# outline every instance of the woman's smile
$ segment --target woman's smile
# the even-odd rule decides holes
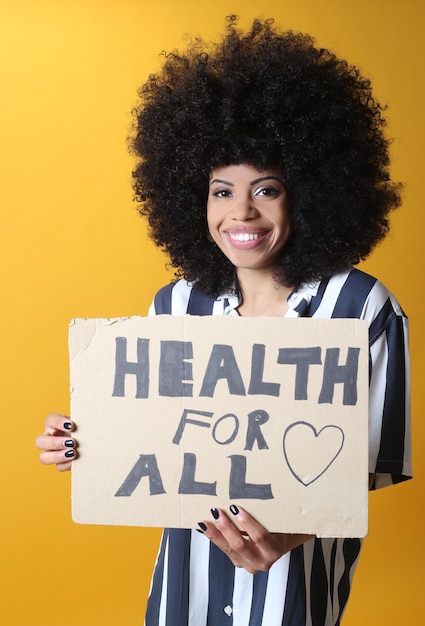
[[[261,231],[243,228],[241,229],[231,229],[224,231],[228,236],[231,243],[236,249],[245,250],[252,249],[259,245],[270,235],[271,230]]]

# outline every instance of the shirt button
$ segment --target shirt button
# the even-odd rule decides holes
[[[228,605],[223,609],[227,616],[231,616],[233,612],[232,606]]]

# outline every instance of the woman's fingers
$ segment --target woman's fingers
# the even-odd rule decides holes
[[[75,445],[73,441],[73,446],[64,446],[53,449],[52,445],[50,449],[46,449],[40,448],[43,450],[40,455],[40,461],[44,464],[52,464],[63,463],[67,461],[72,460],[76,455],[76,451],[74,448]]]
[[[231,515],[227,515],[222,509],[212,509],[213,522],[204,521],[199,523],[200,528],[209,539],[228,556],[236,567],[242,567],[251,573],[255,573],[259,571],[266,571],[284,554],[312,537],[308,535],[297,535],[270,533],[242,508],[232,505],[230,509]]]
[[[49,451],[40,453],[40,459],[41,463],[47,465],[51,465],[55,464],[60,471],[65,471],[71,467],[72,460],[75,458],[76,454],[74,450],[70,451],[64,452],[51,452]],[[72,455],[69,453],[72,452]]]
[[[245,540],[240,530],[235,526],[221,509],[212,509],[212,514],[214,518],[214,523],[205,521],[199,523],[200,528],[211,541],[224,552],[230,556],[233,552],[242,552]]]
[[[41,450],[49,450],[54,451],[59,450],[63,450],[66,448],[71,449],[75,447],[75,440],[70,437],[72,436],[65,437],[57,435],[39,435],[35,441],[36,447]]]
[[[60,414],[52,413],[46,418],[45,423],[45,428],[44,435],[56,435],[61,433],[64,435],[71,432],[75,426],[71,420],[67,416]]]
[[[271,564],[263,559],[257,547],[253,542],[246,528],[238,520],[239,526],[238,528],[232,519],[221,509],[211,509],[214,523],[205,521],[200,523],[200,528],[209,539],[228,556],[236,567],[243,567],[252,573],[269,568]],[[233,513],[232,517],[239,514],[239,510],[235,506],[233,509],[237,514]],[[263,532],[269,535],[264,528]],[[254,522],[261,528],[263,527]]]
[[[42,464],[49,465],[56,464],[58,471],[68,471],[71,467],[72,461],[77,455],[76,449],[77,443],[71,434],[75,427],[68,417],[60,414],[53,413],[48,416],[45,421],[45,429],[43,434],[36,437],[35,444],[38,449],[42,451],[40,454],[40,460]]]

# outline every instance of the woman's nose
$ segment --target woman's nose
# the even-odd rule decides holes
[[[250,219],[257,216],[257,210],[251,198],[236,198],[232,204],[231,211],[231,218],[236,220],[243,221]]]

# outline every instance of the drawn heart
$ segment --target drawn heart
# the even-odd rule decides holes
[[[337,425],[326,425],[318,431],[309,422],[299,421],[290,425],[285,431],[283,439],[283,448],[285,459],[291,472],[295,478],[305,486],[309,485],[325,474],[342,450],[344,443],[344,431]]]

